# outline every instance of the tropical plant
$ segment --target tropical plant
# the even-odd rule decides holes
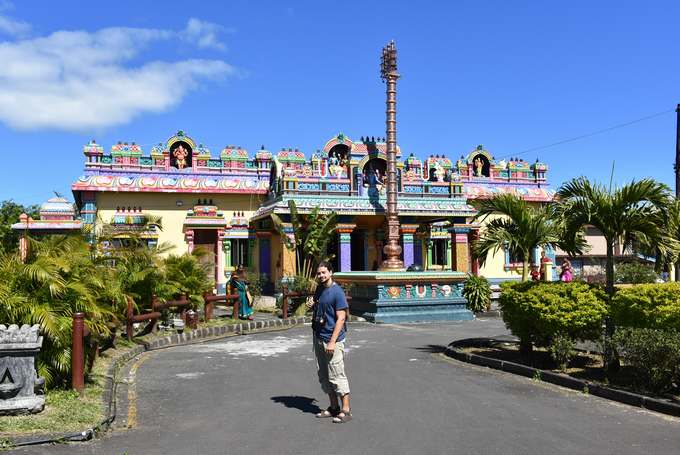
[[[669,283],[643,284],[618,290],[611,300],[610,307],[610,313],[614,323],[620,326],[656,329],[675,330],[680,332],[680,283],[676,282]]]
[[[476,205],[478,212],[475,218],[484,220],[491,216],[499,216],[490,220],[482,230],[480,239],[473,244],[473,254],[479,261],[481,266],[485,263],[490,253],[494,254],[505,247],[512,255],[522,258],[522,281],[528,281],[531,252],[537,247],[558,247],[571,255],[581,254],[586,245],[585,240],[580,229],[567,232],[559,221],[554,215],[554,211],[551,205],[530,205],[522,198],[513,194],[501,194],[489,199],[478,201]]]
[[[599,339],[602,323],[608,311],[604,292],[600,288],[581,282],[562,283],[528,282],[516,283],[506,282],[501,285],[502,289],[499,301],[503,320],[512,333],[520,339],[520,351],[527,356],[533,349],[532,343],[544,346],[550,345],[552,339],[559,334],[572,339],[581,339],[592,340]]]
[[[39,206],[35,205],[28,206],[24,206],[11,200],[4,200],[0,205],[0,251],[11,251],[17,248],[19,237],[19,233],[12,229],[11,225],[18,222],[21,214],[25,213],[31,217],[37,217]]]
[[[615,293],[614,282],[614,245],[618,244],[628,248],[635,242],[645,245],[653,245],[660,257],[675,259],[680,248],[680,243],[670,228],[666,214],[672,205],[672,199],[667,186],[652,179],[647,178],[614,188],[591,182],[585,176],[570,180],[557,191],[558,204],[556,211],[568,232],[573,233],[578,232],[588,225],[592,225],[602,233],[606,244],[606,291],[610,301]],[[609,340],[614,333],[614,326],[607,317],[605,340],[605,364],[609,370],[618,368],[618,362]]]
[[[39,324],[44,341],[37,362],[38,373],[45,378],[48,388],[67,383],[71,364],[71,330],[73,313],[82,312],[86,314],[85,323],[93,339],[101,339],[109,335],[110,325],[117,320],[106,301],[100,298],[106,284],[106,276],[100,273],[102,269],[93,261],[88,243],[81,236],[52,236],[41,240],[30,239],[29,254],[25,263],[21,262],[17,252],[0,254],[0,273],[4,277],[0,284],[0,322],[12,324]]]
[[[476,313],[483,312],[489,308],[491,299],[491,290],[489,282],[485,277],[468,274],[468,276],[464,283],[463,292],[462,292],[467,301],[467,308]]]
[[[337,217],[335,213],[321,213],[319,207],[314,207],[308,215],[299,214],[294,200],[289,200],[290,220],[293,230],[293,239],[291,239],[285,231],[284,223],[278,215],[272,214],[272,220],[277,231],[283,240],[285,247],[295,253],[297,275],[311,279],[319,262],[332,259],[334,255],[328,252],[328,246],[332,239],[337,225]]]
[[[638,262],[625,262],[627,263],[618,264],[615,269],[615,279],[616,283],[638,284],[645,283],[655,283],[658,277],[652,266]]]
[[[549,347],[549,351],[552,359],[557,363],[558,367],[562,372],[566,371],[569,363],[575,352],[576,345],[572,338],[559,332],[552,339]]]
[[[592,225],[602,233],[606,244],[606,290],[610,298],[614,293],[614,245],[618,244],[630,247],[634,240],[648,245],[654,245],[661,256],[675,258],[680,248],[680,242],[667,230],[666,213],[673,203],[667,186],[652,179],[634,181],[621,187],[607,189],[602,185],[591,182],[586,177],[578,177],[564,184],[556,193],[559,200],[556,212],[569,233],[581,231],[585,226]]]
[[[647,328],[628,328],[624,329],[617,329],[613,337],[613,341],[626,364],[633,368],[635,384],[638,388],[658,393],[662,393],[672,388],[680,382],[680,332],[673,330],[659,330]]]
[[[164,259],[163,263],[165,279],[164,286],[161,297],[169,299],[179,294],[186,294],[191,304],[191,308],[196,309],[203,301],[203,293],[212,289],[214,285],[213,281],[208,278],[208,273],[207,266],[200,263],[198,257],[201,253],[195,254],[186,254],[179,256],[171,255]]]

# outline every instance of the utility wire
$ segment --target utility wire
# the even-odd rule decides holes
[[[503,156],[502,159],[523,155],[534,151],[541,150],[582,139],[632,125],[637,123],[663,115],[668,113],[675,112],[675,108],[659,112],[627,122],[619,124],[606,128],[598,130],[585,134],[562,140],[542,146],[534,147],[509,155]]]

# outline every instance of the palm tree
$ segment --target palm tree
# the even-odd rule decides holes
[[[104,286],[103,277],[98,271],[91,258],[88,243],[80,236],[52,236],[39,241],[30,239],[31,244],[30,253],[25,263],[21,261],[17,252],[0,253],[0,273],[4,277],[0,284],[0,321],[12,324],[39,324],[44,340],[37,364],[39,374],[45,378],[48,387],[63,384],[67,381],[71,363],[71,329],[72,313],[83,312],[87,315],[85,322],[93,338],[103,338],[109,335],[109,323],[116,320],[109,306],[98,299]]]
[[[559,202],[555,211],[564,224],[568,232],[577,232],[589,224],[599,230],[605,239],[606,247],[606,290],[610,298],[614,293],[614,247],[617,243],[629,247],[634,241],[644,245],[653,245],[660,258],[668,258],[672,261],[677,255],[680,245],[672,229],[678,230],[668,219],[673,203],[667,186],[652,179],[646,179],[632,182],[619,188],[606,188],[602,185],[590,182],[586,177],[579,177],[567,182],[558,190],[557,197]]]
[[[669,221],[669,210],[672,206],[672,199],[667,186],[652,179],[645,179],[612,189],[590,181],[584,177],[578,177],[564,184],[557,192],[558,201],[557,212],[568,231],[573,232],[587,225],[593,226],[601,232],[605,239],[606,247],[606,291],[610,301],[615,292],[614,283],[614,244],[629,246],[635,241],[643,245],[653,245],[659,259],[676,257],[680,244],[674,234],[675,229]],[[617,368],[619,364],[609,340],[614,332],[614,326],[609,318],[606,318],[605,350],[604,354],[606,367],[611,370]]]
[[[529,275],[530,253],[537,247],[558,247],[570,254],[580,254],[586,245],[581,230],[575,230],[568,235],[563,226],[554,215],[553,205],[531,205],[521,198],[512,194],[499,194],[490,199],[479,201],[476,205],[478,212],[475,218],[484,220],[491,216],[500,215],[490,220],[485,226],[478,241],[473,246],[473,255],[479,260],[480,265],[484,265],[490,252],[494,254],[506,247],[511,255],[522,258],[522,281],[528,281]]]

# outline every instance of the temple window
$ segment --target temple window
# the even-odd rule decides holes
[[[439,266],[443,267],[447,265],[447,250],[446,239],[432,239],[432,245],[431,249],[432,259],[431,264],[434,266]]]
[[[505,251],[504,257],[505,255],[505,262],[504,267],[507,269],[522,268],[524,259],[522,252],[512,253],[507,247],[503,250]]]
[[[248,260],[249,256],[248,245],[248,239],[230,239],[231,247],[231,259],[230,264],[234,269],[241,265],[245,267],[249,267]]]

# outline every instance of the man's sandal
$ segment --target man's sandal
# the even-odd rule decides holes
[[[320,412],[316,414],[316,418],[326,418],[335,417],[341,412],[340,408],[338,408],[328,407],[327,409]]]
[[[333,423],[337,423],[340,424],[348,422],[352,419],[352,415],[350,411],[348,410],[349,411],[340,410],[340,412],[332,419]]]

